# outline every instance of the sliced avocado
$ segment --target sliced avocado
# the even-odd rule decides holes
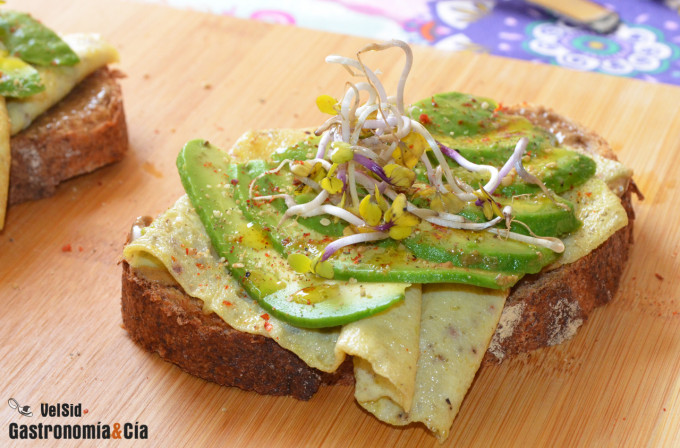
[[[514,219],[527,225],[533,233],[539,236],[557,237],[577,230],[581,225],[574,212],[574,204],[570,201],[559,197],[555,198],[564,206],[560,206],[541,193],[540,194],[519,196],[512,198],[498,196],[494,198],[502,207],[508,205],[512,206]],[[459,214],[472,221],[481,222],[486,222],[482,209],[474,204],[469,204]],[[514,223],[511,226],[511,231],[529,235],[526,227],[520,224]],[[504,221],[498,227],[505,227]]]
[[[46,89],[42,82],[39,73],[35,68],[18,58],[8,56],[4,57],[0,56],[0,95],[6,97],[22,98],[36,94]]]
[[[534,125],[524,117],[506,114],[501,110],[493,110],[498,106],[493,100],[455,92],[436,95],[415,104],[411,111],[412,118],[420,120],[435,139],[451,149],[455,149],[464,157],[473,163],[490,165],[500,168],[511,155],[520,138],[525,137],[529,140],[525,153],[529,159],[523,163],[526,169],[541,179],[547,187],[559,194],[583,183],[595,173],[596,163],[585,155],[556,146],[557,142],[554,136],[544,129]],[[516,178],[512,185],[499,189],[498,192],[507,196],[539,192],[540,188]],[[465,181],[470,183],[468,177],[479,178],[479,176],[464,171],[458,175]],[[449,164],[454,168],[458,166],[452,159]]]
[[[512,153],[520,138],[527,137],[529,141],[527,152],[537,152],[543,147],[555,145],[555,138],[550,133],[541,128],[535,126],[523,117],[506,114],[497,110],[497,103],[490,99],[457,92],[451,92],[434,95],[430,98],[415,103],[411,110],[411,117],[421,122],[434,138],[450,148],[458,150],[467,160],[481,164],[502,165]]]
[[[561,147],[545,148],[541,153],[532,155],[530,161],[523,164],[527,171],[542,180],[545,185],[556,193],[560,194],[584,183],[595,174],[597,165],[594,160],[587,156]],[[540,187],[524,181],[517,176],[511,185],[499,188],[501,194],[508,196],[541,192]]]
[[[285,259],[273,250],[265,230],[249,221],[240,211],[238,201],[232,194],[234,183],[238,178],[237,165],[229,163],[227,154],[203,140],[194,140],[187,143],[178,156],[177,165],[183,185],[203,224],[217,253],[227,261],[229,271],[261,306],[277,317],[296,326],[315,328],[342,325],[377,313],[404,299],[404,291],[408,284],[384,283],[340,285],[312,275],[305,275],[294,272]]]
[[[403,298],[406,285],[397,283],[382,283],[378,284],[329,282],[327,285],[317,282],[312,285],[300,288],[300,284],[294,284],[290,287],[276,292],[264,298],[260,303],[263,308],[273,315],[293,325],[306,328],[321,328],[342,325],[373,315],[390,307]]]
[[[304,160],[314,158],[318,150],[318,145],[321,138],[312,134],[307,138],[286,149],[285,151],[273,153],[270,158],[277,163],[286,159],[295,160]]]
[[[546,265],[555,255],[544,254],[533,246],[497,238],[497,244],[501,247],[493,253],[502,252],[504,244],[525,246],[527,250],[524,260],[514,263],[498,264],[495,259],[490,263],[464,264],[467,258],[460,257],[456,260],[436,260],[415,257],[411,250],[395,244],[375,245],[358,245],[347,247],[333,256],[334,279],[376,282],[381,281],[395,281],[417,283],[457,282],[498,289],[503,289],[512,285],[526,272],[535,272],[537,264]],[[283,254],[303,253],[312,258],[320,255],[326,246],[335,239],[302,224],[302,219],[290,218],[281,223],[286,206],[275,205],[279,198],[271,203],[255,204],[249,197],[249,185],[252,180],[267,170],[268,164],[261,162],[250,162],[238,168],[238,193],[242,211],[250,219],[268,230],[273,246]],[[286,181],[272,180],[277,177],[286,178],[291,175],[283,169],[276,174],[267,175],[257,180],[257,191],[264,195],[272,191],[272,185],[286,185]]]
[[[75,52],[54,32],[28,14],[12,11],[0,11],[0,40],[4,45],[11,56],[18,57],[24,61],[33,64],[44,66],[52,65],[69,66],[78,63],[79,59]]]
[[[261,160],[252,160],[240,166],[239,190],[245,202],[244,212],[248,218],[255,220],[254,212],[258,210],[264,210],[261,203],[251,201],[249,197],[249,189],[250,181],[259,175],[276,166]],[[257,183],[257,195],[270,195],[282,193],[293,194],[293,176],[288,169],[281,169],[277,175],[266,176]],[[346,222],[324,216],[305,217],[297,218],[297,222],[310,229],[325,235],[335,237],[342,237]],[[270,203],[282,216],[288,208],[282,199],[276,199]],[[317,194],[299,195],[300,204],[308,202]]]
[[[423,221],[416,232],[404,240],[404,245],[414,253],[417,257],[440,263],[450,262],[457,266],[475,268],[496,271],[527,273],[536,273],[544,266],[557,258],[557,254],[549,249],[506,239],[488,232],[475,232],[439,227]]]

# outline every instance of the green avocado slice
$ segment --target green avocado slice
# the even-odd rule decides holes
[[[527,170],[541,179],[547,187],[559,194],[585,182],[595,173],[596,165],[594,161],[585,155],[557,146],[556,138],[546,130],[534,125],[525,118],[520,116],[507,114],[497,109],[497,103],[491,99],[455,92],[436,94],[430,98],[417,102],[411,110],[411,117],[420,121],[436,140],[448,147],[456,150],[464,157],[473,163],[490,165],[500,168],[511,155],[520,138],[525,137],[529,140],[526,153],[529,160],[523,163]],[[497,191],[506,196],[540,192],[540,188],[516,178],[512,185],[501,188]],[[458,167],[454,161],[449,161],[450,167]],[[469,179],[464,175],[460,177],[469,183]]]
[[[24,98],[42,92],[45,88],[38,72],[35,68],[16,57],[0,57],[0,95],[6,97]]]
[[[349,246],[335,254],[332,259],[335,279],[346,280],[353,279],[370,282],[383,281],[400,281],[414,283],[458,282],[502,290],[512,285],[526,272],[535,272],[556,257],[550,250],[504,239],[489,234],[483,238],[492,239],[501,247],[493,252],[494,256],[489,258],[476,257],[474,253],[469,257],[459,257],[445,260],[414,256],[414,249],[389,241],[379,244]],[[315,225],[308,225],[310,218],[282,220],[286,207],[281,198],[271,201],[254,201],[250,199],[249,186],[252,180],[273,166],[261,161],[252,161],[239,166],[237,190],[242,212],[251,220],[268,229],[273,246],[283,254],[303,253],[311,257],[319,256],[326,246],[335,239],[314,229]],[[261,177],[256,181],[255,191],[260,195],[289,192],[292,188],[292,174],[283,168],[278,173]],[[508,252],[520,257],[517,261],[510,256],[503,257],[504,263],[498,263],[496,254],[503,251],[503,247],[513,247]],[[479,234],[465,231],[463,238]],[[466,263],[474,258],[475,263]]]
[[[563,206],[555,203],[543,193],[538,194],[529,194],[513,197],[497,196],[493,198],[502,208],[508,205],[512,206],[514,219],[509,230],[530,236],[527,225],[535,235],[547,237],[559,237],[577,230],[582,224],[574,214],[575,204],[559,196],[554,199]],[[471,221],[482,223],[486,221],[482,208],[473,203],[469,203],[458,213]],[[429,208],[429,201],[421,198],[413,202],[417,205]],[[503,221],[495,227],[505,228],[507,224]],[[518,221],[526,225],[519,224]]]
[[[404,240],[403,244],[418,257],[440,263],[450,262],[457,266],[522,273],[535,273],[540,271],[543,267],[556,259],[558,255],[550,249],[504,239],[500,236],[485,232],[473,232],[462,230],[439,227],[423,221],[416,232]]]
[[[311,275],[305,275],[294,272],[285,259],[273,250],[265,231],[248,220],[240,211],[237,199],[232,195],[233,183],[238,178],[237,165],[229,163],[227,154],[203,140],[192,140],[186,144],[178,156],[177,165],[183,185],[203,224],[217,253],[227,261],[229,271],[261,306],[273,315],[293,325],[308,328],[318,328],[342,325],[375,314],[403,300],[407,283],[358,283],[340,284]]]
[[[457,92],[449,92],[435,95],[415,103],[411,110],[411,118],[418,120],[435,138],[447,146],[457,150],[467,159],[475,163],[500,166],[509,158],[520,138],[525,137],[530,141],[526,152],[534,153],[547,146],[555,146],[555,137],[543,129],[535,126],[523,117],[505,114],[497,109],[498,105],[494,100]]]
[[[0,11],[0,40],[4,45],[11,56],[17,57],[28,63],[44,66],[53,65],[62,65],[69,66],[78,63],[79,59],[75,52],[54,32],[28,14],[12,11]]]

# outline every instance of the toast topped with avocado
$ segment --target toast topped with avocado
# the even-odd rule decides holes
[[[124,323],[132,338],[191,373],[216,382],[258,392],[308,398],[322,384],[354,380],[357,403],[382,421],[398,426],[420,421],[443,441],[480,364],[569,339],[594,307],[607,301],[614,295],[626,259],[631,235],[630,171],[613,159],[604,141],[550,111],[527,105],[505,109],[492,100],[460,93],[436,94],[407,108],[404,103],[404,87],[412,59],[409,47],[397,41],[362,48],[356,60],[333,55],[326,60],[342,65],[365,80],[351,84],[343,99],[320,96],[316,104],[331,117],[316,131],[262,131],[245,134],[228,153],[201,139],[188,142],[178,156],[178,169],[187,194],[159,218],[137,221],[124,252],[122,312]],[[406,61],[396,95],[388,97],[376,73],[360,61],[360,54],[394,47],[404,50]]]
[[[0,230],[4,224],[6,206],[53,195],[59,182],[91,171],[121,159],[129,146],[121,90],[117,80],[122,74],[108,69],[107,65],[118,61],[118,52],[99,36],[91,34],[75,34],[60,36],[29,15],[7,10],[0,10],[0,62],[2,74],[0,87]]]

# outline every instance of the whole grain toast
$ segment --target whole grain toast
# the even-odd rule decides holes
[[[293,354],[264,336],[237,332],[216,315],[203,313],[201,300],[188,296],[168,275],[159,279],[132,268],[123,260],[122,312],[123,322],[131,338],[147,350],[156,353],[189,373],[225,386],[233,386],[263,394],[288,395],[305,400],[310,398],[322,384],[349,383],[353,381],[351,364],[347,360],[335,374],[323,373],[304,364]],[[489,365],[515,355],[562,342],[571,337],[594,309],[610,301],[616,292],[626,263],[633,234],[634,215],[631,203],[631,192],[636,189],[631,181],[621,199],[629,218],[628,225],[615,233],[595,250],[577,261],[546,272],[525,276],[511,290],[498,328],[482,364]],[[615,160],[613,152],[602,138],[548,109],[526,105],[507,108],[556,133],[560,132],[568,145]],[[152,218],[147,218],[136,225],[148,225]]]
[[[57,185],[70,178],[93,171],[105,165],[121,160],[128,148],[128,138],[121,89],[116,79],[122,76],[119,72],[104,67],[94,72],[79,84],[62,100],[39,117],[26,129],[11,138],[11,162],[9,196],[9,205],[51,196],[55,193]]]

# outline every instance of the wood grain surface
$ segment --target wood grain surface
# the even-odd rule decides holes
[[[9,424],[134,423],[148,425],[148,441],[109,441],[110,446],[219,446],[232,447],[343,446],[440,446],[422,426],[396,428],[381,423],[355,405],[351,387],[325,387],[309,402],[263,396],[217,386],[191,376],[139,348],[128,338],[120,320],[120,252],[131,222],[139,214],[157,215],[183,193],[174,165],[176,154],[186,140],[200,137],[226,148],[250,128],[315,126],[325,119],[313,103],[318,94],[342,95],[347,72],[323,62],[328,53],[352,56],[368,40],[170,9],[162,6],[119,2],[23,0],[8,6],[24,8],[60,32],[100,32],[119,48],[131,149],[123,162],[63,184],[55,197],[10,208],[5,230],[0,235],[0,379],[0,446],[107,446],[101,441],[10,441]],[[407,86],[406,101],[415,101],[436,92],[456,90],[492,97],[507,103],[526,101],[547,105],[597,131],[610,141],[619,159],[635,169],[635,180],[646,199],[636,203],[635,245],[618,294],[610,304],[596,311],[571,342],[481,370],[466,398],[446,446],[680,446],[680,217],[678,176],[680,161],[680,88],[574,71],[483,55],[447,53],[415,47],[415,67]],[[89,412],[78,418],[41,417],[40,403],[80,403]],[[397,52],[373,60],[393,86],[401,69],[401,56]],[[34,417],[22,417],[5,404],[10,397],[34,409]]]

